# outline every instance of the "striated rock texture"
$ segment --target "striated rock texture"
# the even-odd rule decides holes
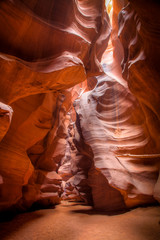
[[[119,16],[119,32],[120,42],[116,36],[117,28],[115,17],[118,9],[124,5],[124,1],[118,2],[114,1],[112,42],[103,57],[104,69],[109,76],[103,75],[97,78],[97,86],[91,91],[82,95],[77,112],[80,119],[80,126],[85,143],[89,145],[93,152],[93,157],[91,167],[88,172],[88,183],[92,189],[93,204],[96,209],[107,210],[115,210],[128,208],[142,204],[153,203],[160,199],[159,171],[160,161],[159,130],[160,124],[159,120],[160,90],[159,79],[160,75],[158,67],[159,47],[159,37],[160,27],[158,13],[160,8],[159,4],[131,1],[122,11]],[[123,79],[121,78],[119,64],[121,59],[123,59],[122,68]],[[110,56],[113,50],[113,60]],[[111,59],[111,63],[106,62]],[[124,58],[122,51],[124,49]],[[117,46],[121,46],[119,50]]]
[[[62,178],[57,173],[62,158],[64,157],[67,144],[67,114],[76,95],[76,89],[65,90],[85,80],[86,76],[95,75],[99,75],[102,71],[100,61],[107,44],[111,30],[108,16],[105,10],[104,0],[83,1],[72,0],[69,5],[67,0],[60,1],[50,0],[46,2],[39,0],[12,0],[0,1],[0,73],[1,77],[0,84],[0,98],[2,102],[0,109],[1,118],[2,126],[1,124],[0,139],[4,138],[0,144],[0,190],[1,194],[0,203],[0,210],[5,210],[13,207],[23,210],[30,208],[33,204],[46,206],[58,203],[62,192]],[[12,110],[13,108],[13,117],[11,123]]]
[[[34,94],[56,90],[65,89],[85,80],[86,75],[93,75],[100,74],[102,70],[100,63],[102,55],[107,45],[107,40],[110,34],[110,29],[109,20],[105,10],[104,0],[82,1],[71,0],[69,5],[67,0],[63,0],[57,1],[53,0],[49,0],[45,3],[39,0],[16,0],[10,1],[8,0],[0,2],[0,40],[1,44],[0,49],[0,67],[1,83],[0,96],[6,102],[12,102],[19,98]]]
[[[9,127],[11,122],[12,116],[13,111],[11,107],[7,105],[0,102],[0,127],[1,125],[0,132],[0,141],[2,140],[8,130]]]
[[[25,210],[29,208],[34,204],[35,207],[42,206],[44,207],[59,203],[62,192],[62,178],[57,173],[61,159],[65,154],[67,142],[66,142],[68,122],[69,122],[67,113],[71,106],[72,100],[75,96],[75,90],[71,89],[62,92],[33,95],[19,100],[12,104],[14,112],[12,123],[8,132],[1,142],[0,147],[0,153],[1,159],[0,163],[2,180],[1,185],[1,202],[0,206],[2,211],[3,210],[13,207],[20,210]]]
[[[22,186],[26,185],[31,175],[33,174],[34,168],[26,152],[28,148],[29,148],[39,140],[44,138],[52,126],[52,115],[54,108],[56,108],[55,100],[57,95],[51,93],[46,95],[43,94],[39,95],[30,96],[26,98],[19,100],[12,105],[14,112],[12,123],[8,132],[1,142],[0,147],[1,167],[1,171],[3,179],[3,184],[1,187],[1,209],[7,208],[14,204],[16,204],[22,196]]]
[[[79,108],[77,112],[79,116],[82,133],[85,141],[92,149],[94,157],[92,161],[91,167],[88,172],[88,182],[92,189],[92,194],[95,208],[103,210],[116,210],[141,204],[154,202],[153,195],[153,190],[158,177],[158,172],[155,163],[156,159],[152,159],[152,156],[146,154],[149,149],[154,149],[154,144],[146,126],[144,113],[143,115],[139,104],[135,97],[131,94],[129,90],[110,77],[104,75],[100,77],[99,76],[97,85],[94,90],[86,93],[80,98]]]
[[[155,203],[156,199],[160,202],[160,123],[159,108],[160,104],[159,61],[160,46],[159,41],[160,24],[159,15],[159,4],[155,1],[134,0],[130,1],[122,0],[113,0],[113,10],[110,4],[110,16],[112,20],[112,35],[108,16],[105,9],[104,0],[71,0],[69,4],[67,0],[49,0],[45,2],[40,0],[7,0],[0,2],[0,98],[1,102],[0,107],[0,210],[14,209],[25,210],[34,207],[47,207],[58,203],[62,199],[80,200],[93,205],[97,209],[106,211],[124,209],[143,204]],[[101,65],[102,55],[105,50],[103,61],[104,73]],[[87,78],[87,84],[79,84]],[[109,48],[106,50],[110,35]],[[76,98],[74,110],[72,104]],[[122,11],[118,14],[122,7]]]
[[[93,155],[92,151],[89,145],[88,145],[84,142],[84,138],[83,138],[80,126],[80,121],[79,116],[80,115],[76,114],[76,122],[71,124],[70,124],[68,132],[69,136],[67,140],[68,144],[68,151],[65,156],[62,160],[61,165],[58,171],[64,181],[64,192],[62,196],[63,199],[73,199],[81,201],[84,201],[89,204],[92,204],[92,197],[91,188],[88,183],[88,170],[90,169],[92,161]],[[78,105],[74,102],[75,108],[76,109]],[[76,102],[79,102],[79,99],[77,99]]]
[[[138,1],[133,0],[122,10],[119,16],[119,35],[124,51],[124,58],[122,64],[122,70],[123,78],[127,81],[129,88],[132,93],[137,99],[140,105],[141,110],[145,117],[145,121],[150,137],[152,140],[152,145],[146,149],[145,153],[149,155],[153,165],[158,171],[160,168],[160,114],[159,110],[160,102],[160,84],[159,80],[160,76],[159,66],[160,46],[159,36],[160,32],[160,22],[159,15],[160,5],[158,1],[147,1],[147,4],[144,0]],[[160,187],[158,181],[154,189],[153,187],[153,194],[156,199],[160,200]]]

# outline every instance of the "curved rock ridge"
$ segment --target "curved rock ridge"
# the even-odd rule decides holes
[[[69,5],[67,0],[56,1],[52,0],[45,3],[39,0],[27,1],[23,1],[15,0],[11,1],[1,1],[0,6],[0,40],[1,44],[0,49],[1,54],[0,56],[1,66],[0,70],[1,74],[1,88],[0,93],[5,102],[9,103],[28,95],[69,88],[74,85],[85,80],[86,74],[91,75],[101,74],[102,70],[100,62],[103,53],[107,45],[107,40],[111,30],[108,16],[105,10],[104,1],[84,1],[72,0]]]
[[[56,107],[54,103],[56,96],[51,93],[51,94],[45,96],[44,94],[31,96],[27,97],[15,102],[12,106],[14,112],[11,125],[7,133],[1,142],[0,147],[0,164],[1,174],[3,179],[3,183],[1,186],[1,194],[0,209],[3,210],[7,209],[17,203],[22,197],[22,186],[26,185],[31,175],[33,174],[34,168],[26,152],[28,148],[29,148],[39,140],[44,138],[52,126],[51,122],[53,109]]]
[[[67,128],[70,121],[68,117],[67,113],[71,107],[72,101],[84,91],[82,86],[70,89],[75,85],[85,80],[87,75],[99,75],[103,71],[100,62],[103,53],[107,45],[111,30],[108,16],[105,10],[104,0],[95,0],[91,1],[87,0],[71,0],[69,5],[67,0],[60,1],[50,0],[46,2],[38,0],[21,1],[17,0],[0,1],[0,71],[1,77],[0,98],[2,102],[1,120],[3,124],[1,134],[2,141],[0,145],[0,185],[1,191],[0,210],[5,210],[13,208],[24,210],[28,209],[33,205],[37,206],[41,205],[45,206],[58,203],[62,193],[62,178],[57,173],[61,161],[65,154],[67,143],[66,139],[68,135]],[[72,119],[75,118],[74,110],[71,115]],[[14,112],[12,121],[11,123],[12,108]],[[7,104],[11,104],[11,109]]]
[[[109,41],[108,46],[103,55],[102,60],[101,62],[104,70],[111,78],[113,78],[119,82],[126,87],[127,87],[127,84],[125,79],[123,79],[122,74],[121,64],[123,57],[123,47],[118,36],[118,32],[119,28],[118,23],[118,15],[121,10],[126,4],[127,1],[122,0],[116,1],[118,0],[113,0],[112,3],[112,7],[109,13],[110,18],[111,22],[112,29],[111,36]]]
[[[153,4],[149,1],[146,5],[143,1],[131,1],[122,11],[119,16],[119,25],[120,23],[119,35],[122,45],[118,38],[118,22],[117,17],[118,13],[123,6],[127,4],[127,1],[113,1],[113,7],[112,24],[113,30],[109,47],[106,51],[103,57],[103,64],[104,70],[110,77],[104,76],[97,78],[98,83],[93,91],[83,94],[78,105],[77,111],[80,121],[80,128],[84,142],[90,146],[94,156],[87,175],[87,185],[90,185],[92,189],[92,195],[95,208],[103,210],[114,210],[122,208],[129,208],[141,204],[154,203],[155,199],[159,201],[160,197],[159,184],[159,161],[160,157],[159,136],[159,112],[158,110],[160,101],[159,92],[160,89],[159,80],[158,58],[159,54],[159,17],[158,19],[159,4]],[[124,51],[124,59],[122,63],[123,75],[122,79],[121,74],[120,63],[123,58],[123,49]],[[89,88],[95,85],[88,81]],[[94,77],[94,83],[96,82]]]
[[[67,0],[49,0],[45,2],[41,0],[7,0],[0,2],[0,70],[1,77],[0,102],[0,190],[1,194],[0,203],[0,211],[17,209],[23,211],[33,207],[46,207],[59,203],[61,199],[72,199],[85,202],[92,205],[97,209],[107,211],[125,209],[142,204],[150,204],[160,200],[160,122],[159,107],[160,103],[159,64],[159,56],[160,52],[159,37],[160,27],[159,12],[160,6],[157,1],[131,0],[113,0],[113,11],[110,12],[112,25],[112,34],[108,16],[106,12],[104,0],[70,0],[69,5]],[[80,84],[87,76],[87,81]],[[121,68],[120,63],[123,58]],[[118,14],[122,7],[122,11]]]
[[[147,128],[152,139],[154,143],[152,148],[148,150],[150,154],[153,154],[151,159],[159,170],[160,162],[159,158],[160,154],[160,114],[159,110],[160,102],[160,86],[159,79],[160,75],[159,68],[160,43],[159,39],[160,29],[160,22],[159,15],[160,5],[158,1],[137,1],[133,0],[120,12],[119,19],[119,35],[124,51],[124,58],[122,64],[122,72],[123,76],[127,81],[129,88],[132,93],[138,100],[145,118]],[[156,185],[154,195],[160,202],[159,180]]]
[[[91,165],[92,158],[93,156],[91,148],[85,143],[81,132],[80,124],[79,120],[79,116],[77,114],[76,118],[76,122],[71,124],[70,123],[68,134],[68,150],[66,153],[65,157],[62,159],[60,168],[59,168],[58,172],[64,181],[64,191],[62,195],[62,199],[72,199],[86,202],[88,204],[92,204],[92,199],[91,188],[88,183],[88,170],[90,169]],[[75,107],[76,109],[77,107],[77,103]],[[77,98],[76,102],[79,101]]]
[[[84,83],[62,92],[58,92],[43,94],[39,94],[20,99],[13,103],[12,107],[14,111],[12,122],[9,130],[1,142],[0,147],[0,163],[1,173],[0,184],[1,193],[0,210],[3,211],[16,209],[22,211],[26,210],[32,207],[47,207],[51,205],[58,204],[60,201],[63,190],[62,180],[61,176],[57,173],[61,160],[65,155],[67,146],[68,126],[70,122],[71,115],[74,119],[74,114],[71,114],[72,109],[72,101],[80,95],[82,91],[86,88],[86,84]]]
[[[11,107],[7,105],[0,102],[0,127],[1,125],[0,132],[0,142],[5,135],[9,128],[11,122],[13,111]]]
[[[159,139],[159,133],[160,129],[159,118],[160,120],[159,111],[160,98],[159,94],[160,90],[159,77],[159,67],[158,62],[160,51],[159,40],[160,26],[160,22],[158,14],[160,7],[160,5],[154,4],[150,5],[149,2],[141,9],[143,1],[138,2],[132,1],[122,10],[119,16],[119,25],[120,23],[119,36],[121,41],[124,49],[124,57],[122,65],[123,73],[122,71],[123,76],[127,81],[130,90],[136,97],[140,103],[142,107],[143,111],[146,116],[146,120],[150,133],[156,144],[158,149],[160,150]],[[130,28],[130,31],[127,29]]]
[[[50,145],[54,143],[56,147],[58,143],[59,134],[56,134],[61,124],[59,121],[59,116],[64,110],[65,102],[62,107],[64,100],[64,95],[57,93],[49,93],[47,94],[43,94],[31,96],[22,99],[15,102],[12,106],[14,110],[13,120],[9,130],[5,137],[3,139],[0,145],[0,153],[1,159],[0,163],[2,179],[3,179],[3,184],[1,184],[1,196],[0,209],[3,210],[11,208],[15,205],[17,209],[25,210],[31,207],[33,203],[42,206],[59,203],[61,190],[61,177],[56,172],[56,161],[52,155],[57,150],[53,149],[51,156],[50,149]],[[48,140],[51,134],[53,135],[51,140]],[[41,162],[39,164],[39,158],[41,158]],[[46,150],[47,145],[48,146],[47,153]],[[46,156],[48,153],[48,161]],[[51,157],[53,158],[51,162]],[[62,117],[61,121],[63,121]]]
[[[159,156],[153,160],[150,154],[154,146],[154,145],[146,126],[145,116],[143,114],[138,102],[135,97],[131,94],[129,90],[119,83],[106,75],[98,77],[98,83],[94,90],[84,93],[81,98],[77,112],[79,116],[81,129],[84,140],[91,148],[93,152],[93,162],[88,173],[88,182],[92,189],[92,192],[94,207],[98,209],[109,210],[117,210],[121,208],[132,207],[140,204],[151,203],[155,201],[153,198],[153,190],[158,177],[158,171],[156,165]]]

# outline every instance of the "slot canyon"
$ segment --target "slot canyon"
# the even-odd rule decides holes
[[[7,240],[118,240],[160,240],[160,84],[160,2],[155,0],[8,0],[0,0],[0,127],[0,239]]]

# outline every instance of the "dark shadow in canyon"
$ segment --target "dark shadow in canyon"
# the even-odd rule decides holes
[[[128,209],[130,208],[126,209],[114,210],[109,211],[97,210],[93,208],[92,208],[88,210],[84,209],[78,210],[72,210],[72,213],[79,213],[91,215],[101,215],[112,216],[124,214],[133,210],[137,209],[136,205],[135,207]],[[157,202],[153,203],[155,204],[150,204],[140,205],[139,208],[144,209],[144,211],[149,207],[154,207],[159,206],[159,203]],[[73,205],[70,206],[81,205],[82,207],[82,204],[75,204]],[[86,206],[88,205],[83,205]]]
[[[72,210],[72,213],[79,213],[91,215],[100,215],[113,216],[123,214],[130,211],[130,209],[126,210],[112,211],[105,211],[90,209],[91,210],[82,209],[80,210]]]
[[[37,220],[42,217],[43,217],[43,214],[38,212],[27,212],[22,215],[20,214],[15,215],[13,214],[9,214],[9,213],[4,216],[3,215],[3,220],[1,215],[0,220],[0,238],[1,240],[6,239],[14,234],[14,232],[16,232],[24,226],[24,225]]]

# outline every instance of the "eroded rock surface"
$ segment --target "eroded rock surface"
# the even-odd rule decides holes
[[[142,113],[138,102],[135,97],[131,94],[129,90],[125,88],[116,81],[105,75],[98,79],[98,83],[94,90],[86,93],[81,97],[78,113],[82,132],[85,142],[90,146],[93,152],[93,162],[88,173],[88,180],[92,190],[94,205],[96,209],[110,210],[128,207],[132,207],[139,204],[154,202],[153,195],[153,190],[157,180],[158,174],[157,168],[155,164],[156,159],[152,159],[152,156],[147,154],[150,149],[153,150],[154,144],[146,126],[145,117]]]
[[[0,102],[0,127],[1,125],[0,132],[0,141],[2,140],[9,128],[12,118],[13,111],[11,107],[7,105]]]
[[[119,36],[123,46],[124,52],[124,58],[122,64],[122,70],[123,78],[127,80],[127,83],[131,92],[137,99],[140,105],[142,113],[144,114],[147,129],[152,140],[152,145],[145,152],[150,156],[150,160],[156,169],[159,170],[160,154],[160,118],[159,114],[160,98],[160,87],[159,78],[160,76],[159,67],[160,43],[159,45],[160,22],[159,16],[160,4],[156,1],[147,1],[147,4],[144,0],[138,1],[133,0],[129,3],[121,12],[119,16],[119,22],[120,26],[119,31]],[[154,192],[155,198],[159,199],[160,193],[158,189],[159,181],[158,181],[155,188]]]
[[[0,107],[0,141],[0,189],[1,193],[0,210],[14,209],[25,210],[33,206],[37,207],[41,206],[46,207],[59,203],[61,199],[80,200],[92,205],[97,209],[106,211],[124,209],[136,206],[140,204],[149,204],[160,200],[159,182],[160,156],[160,123],[159,108],[160,102],[159,65],[159,55],[160,51],[159,38],[160,27],[159,16],[159,4],[154,1],[122,1],[114,0],[110,16],[112,20],[112,35],[108,16],[105,9],[104,1],[95,0],[91,1],[71,1],[69,5],[67,0],[48,0],[46,4],[39,0],[21,1],[17,0],[0,2],[0,72],[1,76],[0,99],[2,103]],[[103,61],[104,73],[100,62],[104,51]],[[73,86],[87,79],[87,83]],[[110,34],[109,48],[106,50]],[[72,105],[74,101],[74,110]]]
[[[1,170],[0,177],[1,196],[0,209],[5,210],[13,206],[19,209],[25,210],[34,204],[46,206],[52,204],[58,203],[62,192],[62,179],[57,173],[61,160],[65,155],[67,140],[67,112],[71,106],[72,100],[76,98],[76,90],[65,90],[85,80],[87,75],[99,75],[102,71],[100,61],[103,53],[107,45],[107,41],[111,31],[109,19],[105,10],[104,1],[71,1],[69,5],[67,1],[51,1],[43,2],[38,0],[24,1],[15,0],[11,1],[0,1],[0,70],[1,80],[0,95],[1,101],[13,107],[13,120],[10,125],[12,109],[2,103],[1,118],[2,123],[0,132],[3,139],[0,145],[0,166]]]
[[[39,93],[52,91],[69,88],[86,79],[86,74],[100,74],[102,70],[100,63],[103,51],[105,50],[110,33],[109,19],[105,10],[104,1],[99,1],[95,0],[91,2],[89,1],[71,1],[69,5],[67,0],[54,1],[54,0],[43,3],[41,0],[23,1],[16,0],[12,1],[7,0],[0,3],[0,40],[1,44],[0,49],[0,65],[1,85],[0,94],[2,99],[9,103],[26,96]]]

